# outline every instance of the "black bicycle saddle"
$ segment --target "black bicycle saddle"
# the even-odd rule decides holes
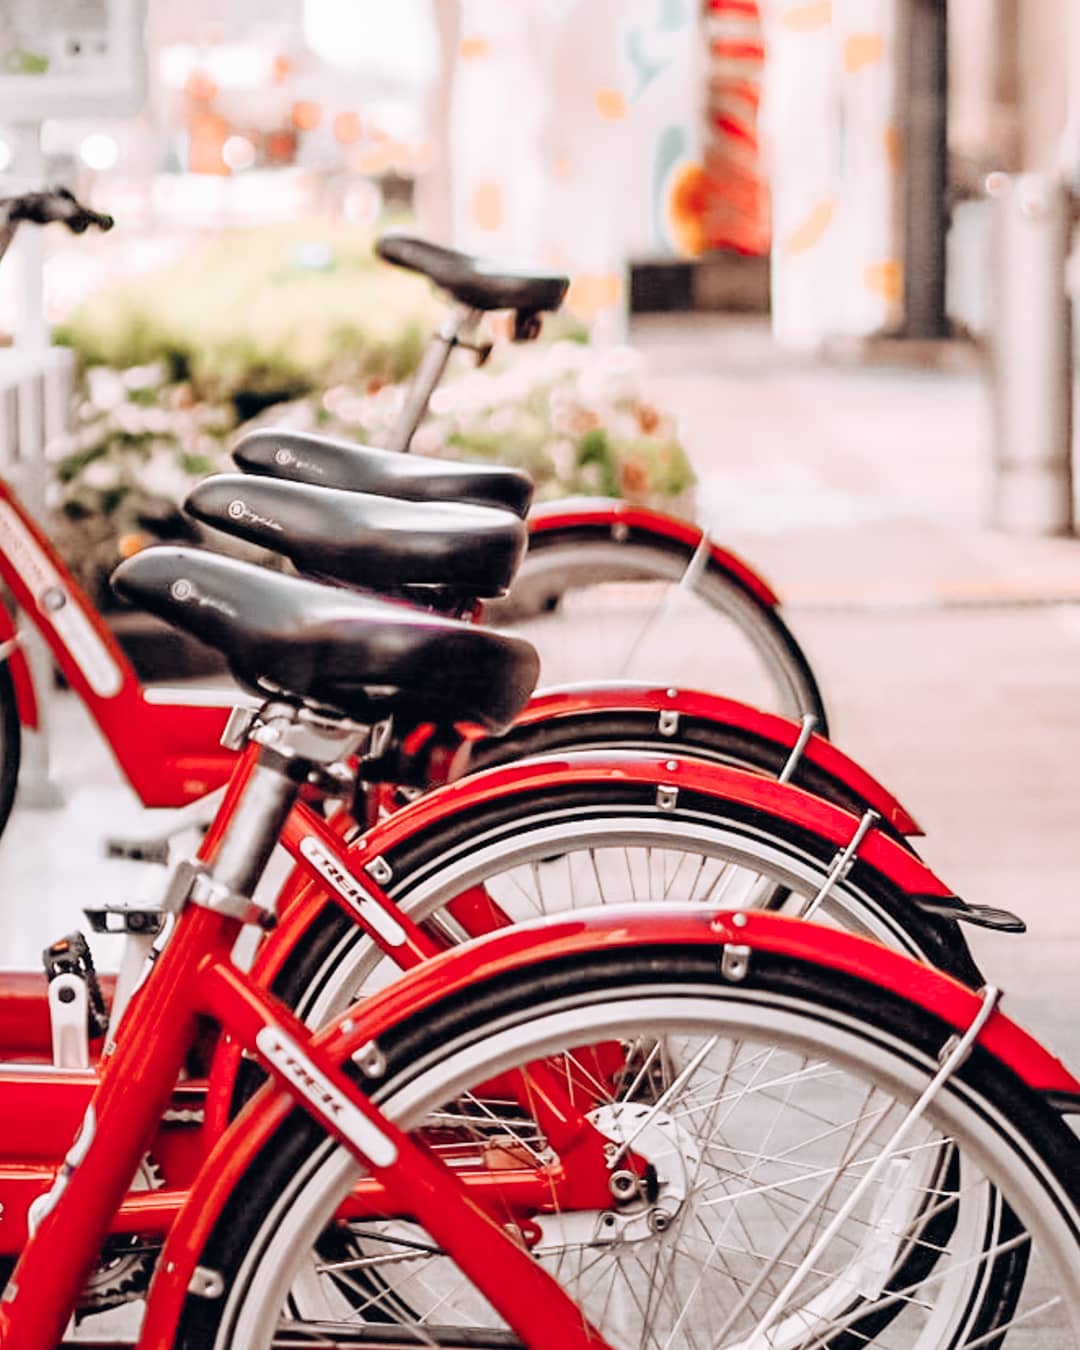
[[[236,443],[231,456],[242,472],[413,501],[438,501],[501,508],[523,517],[529,509],[533,490],[532,480],[523,471],[499,465],[480,465],[389,451],[306,433],[268,428],[248,433]]]
[[[396,603],[277,573],[252,564],[198,550],[163,546],[147,549],[121,564],[111,576],[115,593],[224,653],[237,680],[254,690],[337,711],[363,724],[392,715],[412,724],[474,722],[494,731],[507,727],[527,701],[537,680],[539,660],[529,643]]]
[[[488,598],[505,593],[525,551],[525,525],[510,512],[469,505],[404,501],[331,488],[224,473],[202,481],[188,496],[184,508],[201,522],[288,557],[300,571],[390,594],[408,593],[418,587],[417,601],[430,589],[455,597]]]
[[[523,269],[479,258],[411,235],[394,233],[381,236],[375,246],[377,255],[387,262],[422,274],[462,303],[479,310],[512,309],[528,313],[558,310],[570,283],[567,275],[541,270]]]

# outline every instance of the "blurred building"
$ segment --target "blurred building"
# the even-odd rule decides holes
[[[977,194],[989,168],[1058,168],[1080,182],[1080,22],[1076,0],[920,0],[514,0],[395,0],[394,6],[348,0],[148,0],[149,99],[139,117],[47,118],[40,137],[51,175],[77,180],[134,229],[156,234],[320,213],[370,223],[388,206],[418,209],[422,228],[478,251],[532,258],[569,269],[576,277],[572,301],[582,317],[617,322],[628,305],[691,305],[767,296],[768,270],[778,333],[809,347],[831,335],[945,331],[946,235],[956,221],[948,267],[960,276],[980,249]],[[12,133],[0,126],[0,173],[12,156]]]

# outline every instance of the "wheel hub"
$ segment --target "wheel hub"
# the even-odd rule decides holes
[[[538,1254],[571,1246],[603,1245],[658,1239],[672,1227],[688,1197],[701,1160],[700,1146],[690,1133],[680,1126],[671,1114],[646,1103],[629,1102],[604,1105],[588,1113],[589,1122],[610,1142],[606,1149],[615,1162],[630,1152],[648,1166],[648,1176],[641,1176],[625,1168],[613,1168],[611,1176],[612,1204],[610,1208],[535,1217],[542,1234],[534,1249]]]

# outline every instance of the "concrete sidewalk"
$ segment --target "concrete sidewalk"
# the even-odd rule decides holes
[[[834,715],[835,738],[899,794],[929,832],[923,853],[948,883],[973,901],[1017,909],[1031,925],[1025,938],[975,936],[987,972],[1008,990],[1007,1005],[1080,1065],[1080,1002],[1074,977],[1080,950],[1080,627],[1080,541],[1007,539],[982,530],[989,464],[989,408],[978,370],[963,358],[945,370],[822,364],[777,357],[760,326],[681,316],[637,322],[631,338],[648,354],[657,400],[677,412],[700,476],[699,513],[720,541],[747,556],[783,595],[790,624],[811,657]],[[100,832],[138,829],[140,812],[73,700],[60,698],[58,712],[63,729],[56,775],[68,786],[68,805],[57,813],[20,808],[0,848],[0,934],[5,964],[36,963],[41,945],[77,923],[85,894],[99,900],[157,884],[158,872],[142,880],[133,865],[98,861],[94,850]]]

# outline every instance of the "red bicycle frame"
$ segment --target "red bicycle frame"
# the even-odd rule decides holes
[[[56,1344],[151,1135],[171,1102],[179,1072],[203,1014],[259,1057],[282,1087],[370,1170],[374,1184],[386,1187],[380,1210],[389,1203],[423,1223],[434,1240],[454,1252],[462,1271],[481,1287],[508,1322],[538,1347],[603,1345],[583,1322],[579,1310],[506,1231],[500,1218],[506,1201],[498,1181],[476,1188],[454,1177],[423,1145],[386,1121],[303,1024],[232,964],[231,954],[242,926],[239,917],[187,903],[159,955],[147,985],[131,1001],[115,1051],[104,1059],[78,1132],[48,1190],[33,1206],[30,1239],[23,1251],[0,1312],[0,1344],[7,1350],[43,1350]],[[572,1178],[543,1170],[548,1196],[568,1185],[573,1203],[594,1208],[608,1199],[602,1137],[563,1092],[561,1082],[541,1064],[529,1069],[527,1101],[555,1145],[581,1162]],[[199,854],[210,865],[222,849],[228,823],[257,771],[262,748],[251,743],[241,758],[216,821]],[[544,1307],[544,1328],[534,1326],[527,1310]],[[412,926],[400,916],[403,937]],[[544,1192],[534,1185],[528,1193],[534,1198]],[[426,945],[418,932],[411,945]],[[151,1335],[143,1343],[162,1344]]]
[[[9,588],[21,610],[41,633],[62,673],[91,714],[111,748],[118,765],[144,805],[151,807],[179,807],[204,795],[227,780],[236,757],[218,745],[230,708],[155,702],[148,698],[124,653],[39,526],[23,508],[7,483],[0,477],[0,578]],[[22,720],[33,729],[38,723],[37,707],[28,665],[18,645],[9,657]],[[9,615],[0,606],[0,642],[16,631]]]
[[[433,942],[396,908],[365,869],[365,863],[438,807],[432,797],[421,799],[348,848],[319,815],[300,805],[290,815],[283,837],[300,865],[348,909],[386,953],[413,973],[315,1038],[259,986],[271,964],[267,955],[249,976],[230,964],[239,920],[191,905],[182,912],[148,987],[137,994],[122,1025],[118,1050],[103,1060],[99,1074],[55,1074],[30,1066],[0,1075],[5,1120],[33,1122],[34,1146],[20,1152],[18,1129],[4,1145],[4,1213],[19,1225],[30,1201],[36,1200],[40,1226],[16,1272],[17,1297],[0,1313],[0,1343],[6,1348],[52,1346],[106,1232],[172,1235],[153,1294],[145,1345],[169,1344],[166,1328],[188,1283],[178,1277],[254,1148],[299,1097],[336,1136],[373,1165],[372,1176],[349,1202],[351,1214],[398,1212],[415,1216],[455,1253],[460,1239],[485,1258],[460,1263],[531,1346],[594,1344],[573,1309],[551,1318],[551,1294],[544,1277],[522,1274],[519,1249],[491,1219],[491,1205],[526,1211],[557,1185],[565,1202],[588,1207],[601,1203],[602,1152],[590,1146],[591,1127],[555,1093],[544,1129],[584,1162],[571,1178],[520,1170],[505,1176],[450,1180],[422,1148],[384,1123],[340,1071],[350,1055],[383,1027],[477,976],[538,957],[640,941],[759,943],[872,976],[891,987],[925,992],[956,1012],[957,1025],[976,996],[942,976],[844,935],[749,915],[737,930],[707,910],[663,915],[626,911],[598,919],[574,918],[498,935],[480,947],[437,956]],[[159,1125],[169,1107],[181,1112],[199,1101],[199,1085],[177,1085],[176,1078],[203,1012],[220,1024],[228,1044],[267,1052],[278,1088],[250,1106],[204,1167],[206,1135]],[[689,791],[724,780],[729,794],[767,809],[783,795],[796,816],[841,843],[850,835],[851,817],[813,797],[754,775],[685,761],[643,757],[602,766],[590,758],[589,770],[655,783],[658,768]],[[1052,1057],[999,1017],[986,1028],[987,1042],[1034,1086],[1071,1094],[1080,1087]],[[442,790],[463,810],[479,793],[507,795],[573,779],[580,772],[570,760],[519,764]],[[947,894],[918,860],[887,839],[871,833],[865,844],[867,855],[906,888]],[[247,747],[200,855],[212,863],[256,765],[259,747]],[[169,1191],[128,1194],[128,1182],[157,1128],[152,1148],[169,1159]],[[533,1282],[545,1325],[522,1324],[518,1300],[510,1308],[489,1292],[489,1282],[509,1289],[519,1277]],[[209,1138],[223,1121],[219,1107],[206,1100]],[[408,1159],[409,1183],[379,1158]],[[80,1116],[83,1131],[56,1172]],[[542,1091],[529,1093],[532,1108],[546,1110]],[[299,904],[284,919],[283,930],[299,922]]]
[[[852,837],[853,817],[811,795],[744,771],[656,755],[604,760],[591,754],[584,760],[573,756],[515,763],[442,788],[395,813],[351,843],[318,813],[302,804],[294,807],[281,836],[296,865],[293,883],[279,898],[277,926],[261,942],[250,977],[267,989],[320,912],[331,902],[341,907],[403,972],[432,959],[441,949],[398,908],[368,870],[369,863],[450,812],[467,815],[490,801],[528,800],[539,791],[612,781],[653,785],[661,778],[687,790],[712,793],[744,808],[784,813],[791,821],[821,833],[841,847]],[[10,1094],[3,1155],[0,1159],[0,1199],[6,1219],[0,1229],[0,1251],[15,1254],[26,1239],[21,1218],[30,1202],[48,1188],[56,1165],[82,1114],[95,1083],[94,1071],[57,1071],[43,1065],[50,1057],[50,1030],[42,977],[15,973],[0,976],[0,1050],[23,1063],[0,1070],[0,1090]],[[218,1038],[208,1083],[190,1082],[172,1099],[171,1121],[157,1133],[150,1150],[164,1176],[165,1189],[128,1196],[119,1207],[109,1231],[164,1235],[208,1149],[229,1124],[241,1043],[227,1034]],[[864,840],[860,853],[908,893],[947,898],[950,892],[919,859],[875,831]],[[490,932],[507,922],[486,893],[466,893],[450,903],[457,920],[473,937]],[[203,847],[212,857],[241,794],[244,778],[235,778]]]

